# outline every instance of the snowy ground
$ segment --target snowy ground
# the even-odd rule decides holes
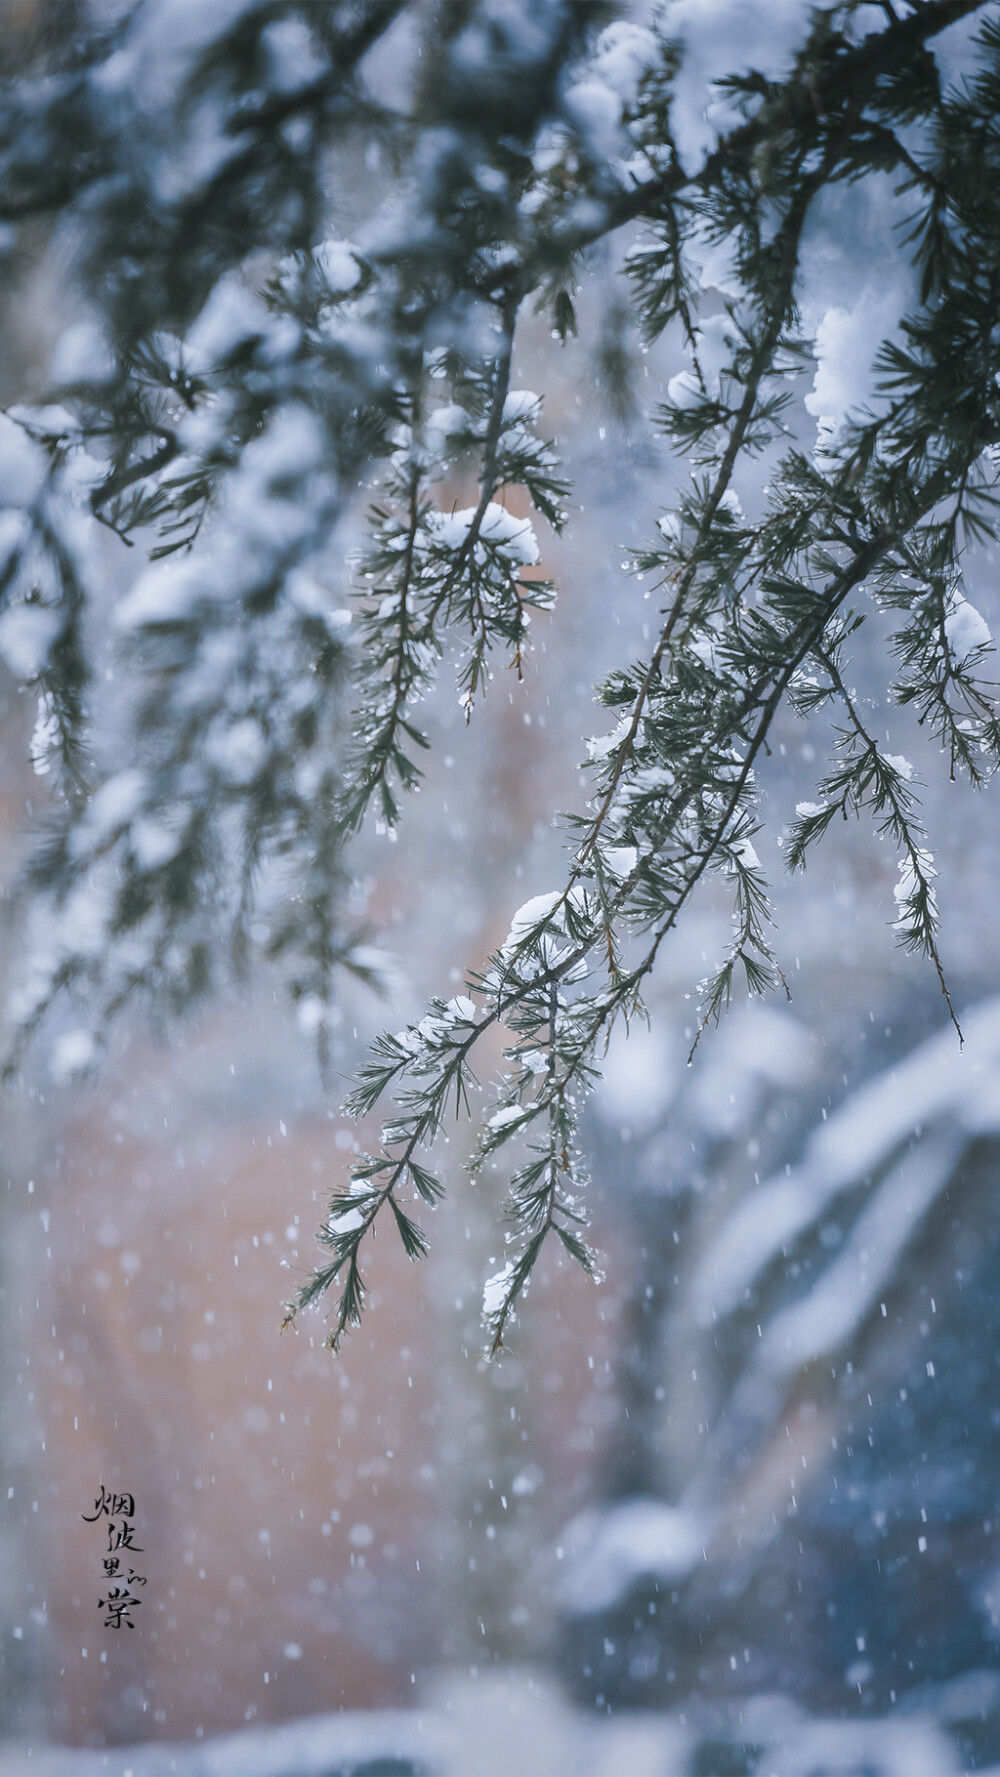
[[[807,1717],[780,1698],[755,1698],[739,1711],[716,1719],[650,1713],[600,1717],[571,1708],[546,1680],[517,1671],[497,1679],[447,1680],[423,1709],[319,1716],[273,1728],[257,1729],[191,1745],[164,1745],[91,1751],[28,1744],[0,1747],[2,1777],[693,1777],[909,1777],[960,1777],[966,1768],[954,1746],[928,1716],[864,1722],[818,1720]],[[976,1775],[1000,1777],[1000,1767]]]

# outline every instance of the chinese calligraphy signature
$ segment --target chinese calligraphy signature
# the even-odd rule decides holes
[[[135,1499],[131,1492],[114,1492],[107,1490],[102,1481],[93,1514],[80,1514],[85,1522],[98,1522],[104,1517],[107,1521],[108,1544],[103,1559],[104,1576],[107,1583],[107,1595],[99,1600],[99,1608],[106,1613],[103,1626],[119,1630],[124,1622],[130,1630],[136,1626],[131,1614],[142,1602],[130,1588],[146,1586],[146,1578],[131,1565],[130,1554],[145,1552],[134,1540]]]

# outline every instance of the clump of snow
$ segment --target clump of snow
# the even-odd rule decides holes
[[[287,559],[315,529],[315,515],[310,509],[308,478],[321,467],[326,444],[317,418],[301,403],[291,403],[277,410],[265,430],[244,449],[238,473],[231,480],[227,515],[233,547],[229,563],[230,583],[236,587],[243,579],[248,586],[259,584],[262,562]]]
[[[755,849],[749,839],[743,839],[736,842],[732,847],[734,861],[733,870],[737,868],[737,863],[747,870],[760,870],[760,861]]]
[[[829,804],[817,803],[807,800],[797,802],[795,810],[797,817],[803,820],[825,813]]]
[[[837,437],[845,420],[870,406],[873,390],[871,370],[874,354],[879,344],[897,329],[902,309],[897,289],[880,292],[865,290],[851,308],[832,306],[825,311],[815,332],[816,371],[813,386],[805,398],[806,410],[816,417],[822,438],[832,440]]]
[[[523,422],[535,418],[541,404],[539,395],[529,390],[509,391],[505,399],[503,410],[503,419],[505,423]]]
[[[85,1078],[94,1069],[97,1058],[97,1045],[93,1033],[85,1028],[64,1033],[58,1038],[53,1048],[50,1066],[53,1077],[60,1085]]]
[[[457,1025],[475,1022],[475,1006],[465,995],[455,996],[443,1006],[436,1002],[434,1010],[428,1013],[415,1025],[407,1026],[395,1034],[393,1041],[407,1053],[415,1057],[424,1055],[428,1049],[454,1045]]]
[[[599,762],[608,756],[621,742],[625,737],[631,724],[631,719],[626,715],[619,722],[614,729],[605,735],[589,738],[586,742],[588,756],[592,761]]]
[[[323,455],[324,440],[319,421],[309,409],[300,403],[290,403],[279,409],[271,419],[266,429],[246,447],[242,461],[242,480],[255,481],[266,486],[296,480],[316,467]]]
[[[695,342],[699,365],[710,388],[717,394],[719,388],[722,371],[730,364],[739,341],[739,332],[729,314],[724,313],[706,318],[699,323]]]
[[[503,1268],[485,1281],[483,1289],[482,1308],[483,1319],[488,1321],[500,1311],[513,1277],[514,1269],[513,1263],[508,1261]]]
[[[123,51],[109,59],[109,86],[126,85],[139,97],[159,106],[167,100],[189,72],[192,64],[209,51],[213,43],[236,26],[242,16],[257,5],[257,0],[213,0],[212,6],[205,6],[202,0],[159,0],[156,6],[138,8],[130,24]]]
[[[992,635],[982,614],[955,588],[951,593],[947,604],[944,622],[945,634],[949,650],[956,664],[963,665],[977,650],[992,645]]]
[[[507,1128],[523,1119],[527,1113],[524,1106],[514,1105],[499,1109],[490,1116],[487,1126],[490,1130],[495,1131]]]
[[[625,20],[617,20],[605,28],[600,34],[588,66],[591,74],[618,95],[622,105],[635,105],[643,76],[659,62],[658,44],[653,33],[641,25]]]
[[[0,615],[0,653],[13,674],[24,682],[34,680],[45,670],[52,648],[63,632],[66,619],[61,611],[50,606],[22,603],[11,606]]]
[[[361,279],[362,270],[357,257],[357,250],[349,241],[328,238],[313,250],[313,257],[323,277],[334,292],[346,294],[355,289]]]
[[[913,781],[914,769],[911,762],[904,756],[885,753],[881,755],[884,762],[906,782]]]
[[[357,1206],[347,1203],[334,1207],[329,1218],[329,1226],[332,1232],[338,1235],[356,1232],[364,1226],[366,1218],[364,1210]]]
[[[805,407],[817,419],[820,446],[834,447],[849,416],[871,407],[878,399],[872,367],[882,341],[899,338],[900,322],[918,297],[917,274],[895,226],[907,216],[905,204],[895,193],[896,178],[876,171],[851,184],[826,185],[812,202],[803,231],[798,268],[797,291],[804,332],[814,340],[816,371],[812,390],[805,396]]]
[[[622,103],[616,92],[599,79],[585,78],[575,82],[564,95],[564,107],[566,114],[585,142],[591,153],[600,160],[612,160],[624,145],[621,128]]]
[[[8,508],[0,510],[0,570],[6,570],[11,567],[12,558],[24,549],[31,536],[31,517],[27,511]]]
[[[517,968],[533,973],[539,960],[546,966],[554,966],[569,953],[557,941],[568,933],[564,895],[559,890],[534,897],[520,907],[513,917],[509,931],[500,950],[500,958],[506,964],[512,963],[516,953],[525,947],[517,961]],[[587,892],[578,885],[570,891],[569,900],[576,912],[582,915],[586,913],[588,902]],[[534,947],[527,946],[527,940],[542,926]],[[578,978],[574,970],[565,979],[572,980]],[[576,965],[577,970],[586,967],[582,962]]]
[[[117,372],[114,355],[101,328],[95,322],[84,321],[73,324],[63,331],[56,344],[51,363],[51,377],[55,384],[66,388],[84,384],[103,384],[112,380]]]
[[[176,433],[178,441],[185,452],[207,460],[220,452],[225,445],[230,421],[230,407],[224,399],[211,398],[193,412],[184,414],[177,424]]]
[[[561,899],[561,890],[548,892],[531,898],[520,906],[512,917],[510,927],[502,948],[505,952],[512,949],[554,912]]]
[[[611,1507],[586,1511],[572,1521],[560,1540],[566,1552],[559,1601],[570,1611],[586,1614],[610,1608],[619,1603],[636,1583],[648,1576],[669,1584],[685,1577],[703,1556],[708,1526],[690,1512],[651,1498],[636,1497]]]
[[[915,848],[915,855],[905,854],[899,861],[899,874],[893,892],[900,914],[895,923],[896,929],[908,929],[912,921],[912,904],[921,889],[921,877],[925,883],[937,876],[932,854],[924,848]],[[933,891],[929,891],[928,898],[931,912],[935,911],[935,899]]]
[[[299,1000],[296,1010],[297,1024],[304,1035],[315,1037],[319,1031],[325,1027],[330,1019],[330,1006],[317,994],[306,994]]]
[[[92,796],[78,831],[82,842],[88,845],[98,845],[131,820],[142,805],[147,786],[145,774],[140,769],[130,768],[109,778]]]
[[[479,527],[477,551],[488,543],[512,564],[525,566],[537,563],[540,556],[539,547],[529,518],[520,519],[495,502],[489,502]],[[436,512],[429,515],[427,527],[435,541],[450,552],[459,549],[466,543],[477,511],[474,506],[450,513]]]
[[[426,431],[437,432],[442,438],[453,437],[472,430],[472,421],[466,409],[457,403],[448,403],[440,406],[429,415],[425,423]]]
[[[36,499],[46,478],[47,464],[45,453],[23,428],[5,414],[0,413],[0,506],[15,507],[29,507]]]
[[[130,843],[137,867],[142,872],[150,872],[161,868],[178,855],[182,842],[182,833],[177,829],[166,826],[160,822],[149,818],[139,818],[132,822],[129,833]]]
[[[317,55],[312,35],[304,19],[293,17],[276,18],[261,34],[261,47],[267,58],[267,84],[271,90],[281,94],[297,93],[318,79],[327,64]]]
[[[696,406],[706,397],[695,373],[687,370],[683,370],[670,377],[667,386],[667,398],[671,405],[682,410]]]
[[[49,693],[43,692],[38,699],[36,719],[30,744],[29,755],[33,769],[38,776],[45,776],[50,769],[52,753],[58,740],[59,726],[53,701]]]
[[[671,128],[680,159],[687,172],[694,173],[722,137],[744,120],[735,96],[719,88],[717,83],[727,75],[755,68],[771,81],[786,78],[807,37],[812,21],[813,7],[809,0],[670,0],[661,16],[665,35],[681,47],[682,59],[671,107]]]
[[[714,237],[707,228],[695,226],[688,239],[688,257],[699,272],[699,280],[702,288],[719,291],[722,295],[737,299],[744,294],[738,265],[737,240],[736,235],[724,235],[720,238]]]
[[[152,565],[143,572],[117,609],[116,622],[121,629],[128,630],[189,621],[195,613],[205,594],[201,560],[193,557],[180,558],[176,556]]]
[[[609,874],[620,880],[627,878],[636,868],[638,855],[636,846],[626,846],[622,847],[607,847],[602,854],[604,864]]]
[[[245,717],[217,728],[209,736],[205,749],[206,756],[223,778],[234,785],[246,786],[255,780],[267,755],[267,741],[259,723],[254,717]]]
[[[519,1053],[518,1060],[522,1068],[532,1075],[536,1076],[548,1071],[550,1061],[543,1051],[537,1049],[527,1050]]]
[[[189,330],[186,341],[188,362],[193,371],[203,373],[213,370],[239,347],[262,335],[268,326],[268,315],[257,299],[235,274],[227,273],[216,285],[201,312]]]

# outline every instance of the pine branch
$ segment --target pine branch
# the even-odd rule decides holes
[[[845,773],[840,805],[845,814],[850,800],[857,809],[869,802],[876,817],[886,812],[877,829],[880,835],[888,834],[903,848],[914,887],[901,901],[897,926],[902,944],[925,955],[932,961],[950,1018],[962,1046],[965,1042],[947,983],[936,938],[937,916],[936,899],[931,885],[932,871],[930,856],[921,841],[927,837],[913,815],[914,800],[898,767],[880,753],[878,745],[866,728],[831,654],[818,647],[814,651],[828,674],[844,706],[863,751],[851,770]]]

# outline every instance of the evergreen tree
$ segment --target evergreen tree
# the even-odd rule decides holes
[[[494,1026],[506,1033],[505,1068],[481,1119],[476,1167],[513,1144],[510,1260],[486,1286],[484,1309],[495,1350],[550,1234],[588,1270],[578,1116],[612,1026],[637,1016],[658,953],[704,879],[721,877],[734,896],[733,941],[699,989],[701,1034],[742,987],[759,995],[781,981],[754,837],[769,735],[780,710],[830,714],[832,753],[813,802],[801,804],[784,854],[794,870],[836,817],[866,813],[899,852],[897,937],[938,971],[934,868],[909,762],[885,750],[851,683],[851,661],[882,612],[892,628],[882,668],[885,704],[913,704],[957,775],[981,784],[1000,759],[987,624],[964,594],[967,555],[994,537],[1000,422],[1000,14],[987,0],[885,0],[882,5],[673,0],[648,27],[581,0],[460,0],[427,9],[398,0],[149,0],[102,25],[77,8],[8,71],[0,96],[0,217],[11,253],[23,225],[52,218],[72,250],[85,316],[59,340],[47,402],[0,417],[0,651],[39,700],[33,755],[58,801],[26,876],[37,910],[31,966],[13,1005],[16,1060],[58,994],[83,996],[89,1025],[64,1061],[83,1072],[119,1009],[138,995],[179,1014],[262,953],[278,966],[322,1054],[340,969],[371,975],[375,960],[345,918],[346,847],[366,818],[394,829],[426,743],[414,710],[446,662],[470,719],[499,656],[521,665],[533,612],[553,605],[533,525],[504,503],[515,488],[554,530],[568,523],[570,496],[535,397],[512,387],[518,321],[540,307],[565,340],[597,245],[629,228],[627,301],[648,342],[674,335],[687,358],[649,422],[694,464],[688,492],[635,542],[634,571],[655,583],[661,615],[653,646],[598,687],[615,726],[588,742],[591,799],[569,815],[565,880],[515,913],[507,940],[461,993],[372,1047],[349,1104],[360,1115],[394,1094],[378,1152],[362,1157],[319,1235],[329,1254],[297,1305],[339,1290],[330,1344],[360,1318],[364,1237],[390,1216],[412,1258],[426,1249],[408,1200],[441,1195],[429,1152],[447,1114],[469,1106],[476,1046]],[[89,529],[98,522],[151,558],[114,616],[130,689],[125,714],[91,677]],[[837,308],[844,194],[880,221],[896,275],[874,320]],[[378,158],[395,168],[388,200],[356,243],[334,237],[338,183]],[[407,20],[422,45],[405,105],[385,103],[370,72]],[[354,565],[356,622],[334,607],[338,557],[364,509],[369,536]],[[473,467],[480,491],[467,510],[446,511],[438,496],[449,474]],[[746,513],[735,485],[750,457],[767,462],[766,498]],[[802,404],[821,423],[811,444],[802,429]]]

